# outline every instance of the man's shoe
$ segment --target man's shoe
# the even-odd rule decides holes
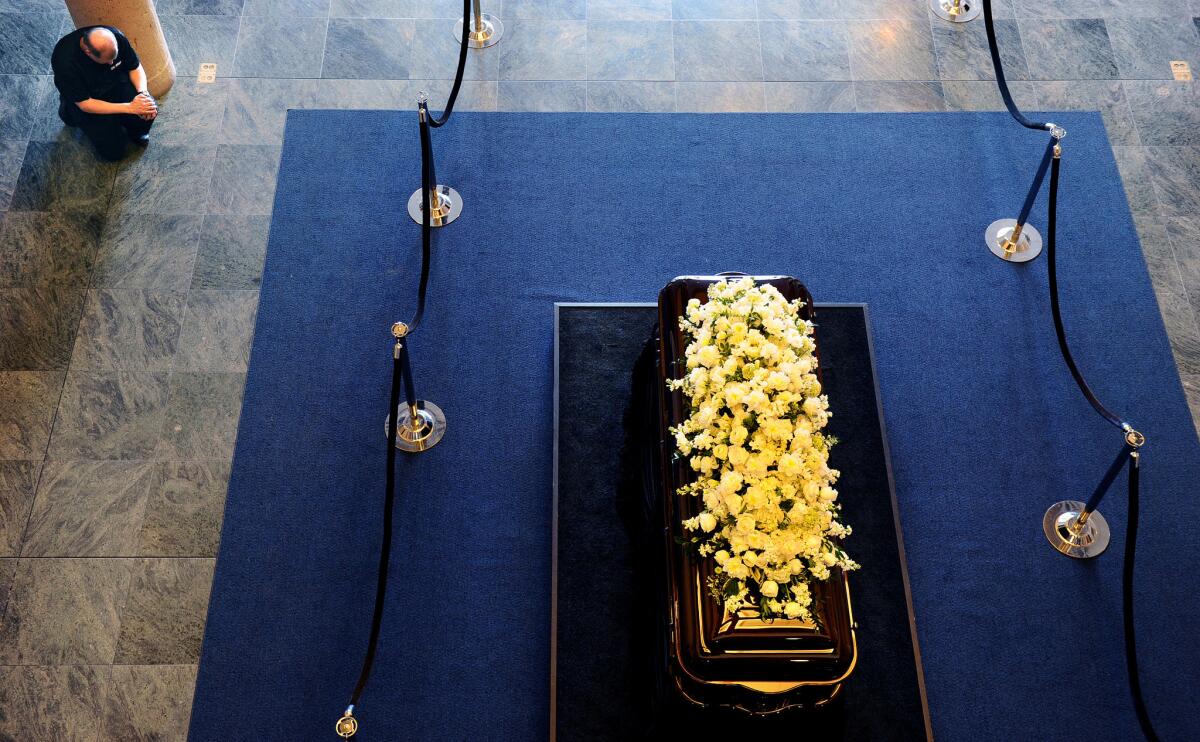
[[[136,145],[143,147],[147,146],[150,140],[149,133],[130,137],[130,140]]]

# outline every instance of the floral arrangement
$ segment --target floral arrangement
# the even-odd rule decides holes
[[[729,613],[752,607],[766,620],[782,617],[812,621],[810,582],[829,579],[832,568],[855,570],[858,566],[838,545],[852,530],[840,522],[835,485],[839,472],[828,467],[828,452],[837,441],[821,432],[829,420],[828,401],[815,374],[817,365],[812,323],[800,318],[801,300],[788,302],[776,288],[745,278],[714,283],[708,289],[708,302],[691,299],[679,324],[688,340],[685,376],[667,384],[690,398],[690,416],[672,430],[679,452],[687,458],[698,479],[678,489],[680,495],[701,497],[705,508],[695,517],[682,521],[692,544],[717,564],[708,588]]]

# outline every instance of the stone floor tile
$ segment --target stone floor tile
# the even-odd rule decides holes
[[[1120,77],[1108,36],[1105,21],[1099,18],[1076,18],[1063,20],[1041,20],[1023,19],[1019,21],[1020,34],[1027,57],[1031,80],[1053,80],[1068,77],[1076,79],[1111,79]]]
[[[674,26],[674,48],[676,79],[682,81],[758,82],[763,80],[763,61],[757,21],[675,21]]]
[[[5,610],[9,592],[18,563],[16,558],[0,558],[0,616],[2,616]]]
[[[461,0],[418,0],[413,3],[411,16],[420,19],[457,19],[462,17],[463,11],[463,4]],[[519,13],[520,6],[510,4],[504,8],[502,0],[491,0],[483,2],[482,11],[495,14],[498,9],[503,11],[501,15],[507,28],[507,21],[517,17],[514,13]],[[386,7],[390,10],[390,0],[342,0],[344,1],[371,5],[388,3]],[[381,15],[367,13],[364,17],[393,17],[393,12]],[[499,4],[492,6],[492,1]],[[581,16],[574,20],[582,20]]]
[[[21,168],[27,143],[22,140],[0,139],[0,211],[6,210],[10,203]]]
[[[1109,18],[1130,18],[1164,16],[1179,10],[1179,0],[1057,0],[1050,2],[1043,0],[1012,0],[1016,12],[1020,17],[1043,18],[1073,18],[1094,17],[1099,14]]]
[[[766,107],[768,111],[777,112],[854,112],[856,108],[853,84],[848,82],[767,82],[765,85]]]
[[[317,80],[236,79],[227,81],[226,103],[221,132],[222,142],[229,144],[281,144],[287,109],[312,107],[316,99]]]
[[[676,82],[676,103],[678,112],[760,112],[766,110],[764,82]]]
[[[176,363],[176,369],[192,371],[246,372],[259,296],[258,291],[232,291],[198,290],[192,292],[189,298]]]
[[[150,665],[193,664],[198,661],[213,575],[214,560],[205,558],[143,558],[134,569],[128,596],[121,614],[121,629],[114,662],[121,665],[138,664]]]
[[[182,317],[186,296],[185,292],[98,289],[90,291],[85,302],[71,363],[73,369],[90,370],[168,371],[172,368],[179,338]]]
[[[45,667],[27,666],[0,667],[0,710],[0,740],[42,740],[58,742],[93,742],[98,732],[103,699],[111,671],[110,667],[78,665],[74,666]]]
[[[42,370],[65,369],[69,361],[85,293],[81,287],[68,285],[48,285],[29,288],[0,289],[0,370]]]
[[[272,16],[288,18],[327,17],[331,0],[244,0],[242,15],[246,17],[255,16]]]
[[[985,28],[982,23],[953,23],[935,22],[932,27],[934,47],[941,80],[994,80],[995,76]],[[1006,80],[1027,80],[1029,75],[1016,20],[997,20],[995,26],[997,41]]]
[[[0,371],[0,460],[41,460],[45,455],[59,394],[62,387],[64,374],[56,371]]]
[[[1194,212],[1200,202],[1200,147],[1190,146],[1186,147],[1145,147],[1146,157],[1151,181],[1158,199],[1160,213],[1164,216],[1186,216]]]
[[[675,77],[671,21],[589,21],[587,25],[588,52],[587,57],[587,79],[592,80],[644,80],[673,81]]]
[[[197,670],[196,665],[119,665],[114,667],[100,716],[100,731],[96,742],[161,742],[186,739],[189,724]]]
[[[1177,293],[1184,292],[1182,277],[1169,234],[1166,218],[1144,214],[1135,215],[1134,220],[1143,254],[1152,283],[1161,290],[1165,289]]]
[[[44,466],[21,553],[25,557],[114,557],[135,555],[138,547],[138,534],[149,493],[158,487],[162,472],[154,462],[86,461],[61,462],[51,461]]]
[[[96,460],[118,459],[131,460],[152,458],[158,445],[168,394],[169,375],[165,373],[120,371],[114,372],[86,371],[67,375],[48,454],[50,459],[67,460],[87,459]]]
[[[498,90],[496,81],[463,81],[454,111],[497,111]],[[430,102],[430,109],[436,113],[440,112],[442,107],[447,100],[453,81],[449,80],[409,80],[407,100],[411,102],[404,107],[415,109],[413,102],[422,90],[426,93]]]
[[[1147,79],[1170,80],[1174,78],[1169,62],[1179,60],[1186,61],[1193,70],[1200,70],[1200,37],[1194,24],[1187,23],[1187,19],[1180,16],[1159,18],[1116,18],[1107,20],[1106,25],[1120,77],[1127,79]]]
[[[1200,324],[1200,216],[1189,216],[1166,219],[1166,230],[1171,243],[1182,281],[1182,288],[1189,298],[1189,302]]]
[[[499,80],[582,80],[586,78],[587,23],[582,21],[505,20],[505,37],[500,45]]]
[[[20,559],[4,614],[0,622],[0,665],[79,665],[112,663],[120,629],[120,614],[125,601],[135,559]]]
[[[408,77],[415,79],[452,79],[456,74],[459,57],[460,43],[452,32],[454,22],[443,19],[420,19],[413,22],[415,30],[411,42],[411,53],[407,61]],[[482,50],[469,49],[464,71],[464,80],[497,80],[499,72],[500,48],[490,47]]]
[[[209,215],[204,218],[191,285],[193,289],[257,290],[261,285],[270,221],[268,216],[235,216]]]
[[[277,174],[282,147],[270,145],[223,145],[218,148],[209,191],[207,208],[208,214],[237,215],[270,215],[273,206]]]
[[[413,18],[418,17],[417,6],[428,7],[431,3],[415,0],[332,0],[329,12],[329,18],[351,17],[356,18]],[[483,12],[489,12],[489,3],[485,2],[483,6]],[[500,0],[494,0],[498,6]]]
[[[27,75],[1,74],[0,79],[0,139],[24,140],[28,138],[33,124],[35,113],[42,99],[52,85],[51,78],[47,75]]]
[[[245,374],[203,373],[177,373],[172,380],[170,403],[164,419],[160,450],[161,458],[176,460],[198,459],[227,461],[231,459],[235,445],[245,379]]]
[[[756,4],[754,0],[672,0],[672,17],[676,20],[757,20]]]
[[[1101,113],[1111,144],[1119,146],[1132,146],[1142,143],[1130,109],[1130,102],[1125,92],[1124,83],[1119,81],[1097,80],[1068,80],[1064,81],[1040,81],[1031,83],[1040,99],[1043,110],[1091,111],[1096,109]]]
[[[0,461],[0,557],[13,557],[18,555],[34,500],[34,496],[41,465],[35,461]],[[0,616],[3,610],[3,596],[6,596],[12,572],[0,569]],[[7,566],[15,570],[15,564]]]
[[[222,461],[201,462],[166,462],[161,464],[162,474],[149,494],[139,536],[137,553],[142,556],[185,557],[215,557],[217,553],[230,472],[230,463]]]
[[[852,8],[847,0],[757,0],[757,15],[760,20],[817,20],[848,19],[854,17]]]
[[[982,81],[942,80],[941,85],[945,100],[946,110],[957,111],[1004,111],[1006,108],[996,83],[990,80]],[[1009,82],[1010,91],[1018,108],[1024,111],[1039,110],[1045,108],[1041,103],[1033,83],[1020,81]]]
[[[942,111],[945,107],[945,94],[941,82],[889,82],[869,81],[854,83],[855,98],[858,112],[880,112]]]
[[[220,134],[226,100],[227,80],[219,78],[214,83],[200,83],[193,77],[180,77],[176,81],[168,95],[160,99],[160,111],[151,134],[154,145],[203,145],[217,141]]]
[[[584,20],[586,16],[585,5],[585,0],[504,0],[502,18],[507,23],[507,19],[540,20]],[[448,4],[458,12],[451,13],[450,17],[456,17],[462,13],[457,9],[459,5],[450,0]]]
[[[197,245],[203,216],[135,214],[108,220],[102,235],[93,285],[102,288],[178,290],[188,288],[196,257]]]
[[[50,74],[50,55],[58,39],[65,15],[61,8],[56,12],[0,12],[0,37],[5,40],[0,52],[0,74]],[[30,6],[22,5],[22,10]]]
[[[54,141],[31,141],[26,149],[19,178],[12,199],[10,209],[21,211],[59,211],[104,212],[107,208],[117,169],[116,164],[98,161],[90,145],[78,140],[68,137]]]
[[[874,20],[870,21],[855,21],[847,24],[850,36],[851,66],[855,81],[890,80],[922,81],[933,80],[939,78],[931,31],[928,23],[900,20]]]
[[[586,86],[586,105],[588,111],[603,112],[675,112],[675,87],[673,83],[660,81],[589,81]]]
[[[83,287],[87,285],[95,263],[103,217],[98,214],[62,212],[11,212],[6,215],[0,228],[0,288],[31,288],[56,285]]]
[[[182,79],[198,76],[200,63],[216,63],[218,76],[228,75],[232,71],[240,23],[240,18],[234,16],[214,15],[165,15],[160,13],[160,23],[178,75],[177,85]],[[161,120],[157,125],[161,127]]]
[[[1126,81],[1122,83],[1143,144],[1152,145],[1200,145],[1200,95],[1195,82],[1153,81]]]
[[[1155,286],[1159,307],[1168,335],[1178,369],[1182,375],[1193,375],[1200,374],[1200,326],[1186,294],[1163,290]]]
[[[1152,214],[1157,215],[1159,211],[1158,198],[1154,190],[1150,168],[1145,147],[1114,146],[1113,151],[1130,207],[1134,214]]]
[[[236,77],[283,78],[315,78],[321,75],[322,55],[320,50],[324,48],[328,21],[324,18],[280,16],[244,16],[242,18],[232,75]]]
[[[845,24],[831,21],[769,21],[760,23],[764,79],[768,81],[802,82],[807,81],[848,81],[852,79],[849,55],[849,38]]]
[[[415,94],[411,93],[412,81],[404,80],[344,80],[322,79],[317,82],[316,93],[311,103],[303,107],[343,109],[376,109],[380,110],[403,109],[416,110]]]
[[[588,0],[586,4],[587,20],[626,21],[647,21],[672,20],[672,0]]]
[[[122,217],[133,214],[202,214],[205,208],[216,150],[214,146],[155,145],[147,148],[139,158],[123,164],[115,185],[110,219],[118,215]]]
[[[155,0],[156,11],[161,15],[210,15],[241,16],[244,0]]]
[[[408,79],[416,26],[414,20],[394,19],[356,19],[337,18],[330,19],[320,77],[339,79]],[[448,72],[452,76],[457,65],[454,61]]]
[[[587,86],[584,82],[566,81],[500,81],[498,85],[497,109],[504,111],[557,112],[582,111],[586,109],[586,90]]]

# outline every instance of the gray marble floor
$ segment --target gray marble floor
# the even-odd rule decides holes
[[[422,88],[436,100],[447,93],[457,50],[449,32],[460,0],[158,0],[157,5],[180,74],[146,152],[115,165],[97,163],[76,132],[61,127],[48,65],[48,51],[71,24],[59,0],[0,0],[0,366],[0,710],[0,738],[52,740],[182,740],[187,724],[256,309],[285,114],[287,108],[409,108]],[[507,26],[501,45],[472,53],[460,104],[463,109],[554,111],[827,111],[1000,110],[982,24],[950,25],[933,17],[922,0],[484,0]],[[1104,116],[1194,416],[1200,418],[1200,88],[1172,80],[1171,60],[1200,65],[1200,3],[1195,0],[995,0],[999,30],[1015,96],[1026,107],[1100,110]],[[195,76],[202,61],[218,64],[218,81],[200,85]]]

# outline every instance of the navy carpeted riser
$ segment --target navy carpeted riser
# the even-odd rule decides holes
[[[799,725],[811,741],[861,740],[908,742],[925,738],[925,718],[898,536],[871,353],[866,307],[818,305],[815,316],[823,386],[830,399],[832,417],[827,432],[839,439],[829,463],[843,473],[838,482],[843,521],[855,529],[846,546],[863,567],[849,575],[858,654],[853,672],[834,703],[822,713],[787,713],[756,719],[689,707],[671,709],[653,705],[652,645],[656,622],[644,591],[652,570],[628,525],[645,522],[630,512],[630,502],[644,503],[641,486],[621,479],[641,473],[639,425],[627,429],[622,421],[627,409],[637,422],[657,413],[642,406],[650,401],[633,397],[630,373],[658,319],[655,307],[560,306],[556,318],[556,401],[558,437],[555,513],[557,610],[555,700],[557,742],[601,739],[662,740],[675,731],[689,739],[790,738]],[[624,432],[631,448],[613,448],[614,433]],[[650,547],[651,554],[661,558],[660,548]]]
[[[1045,141],[999,114],[812,115],[612,115],[458,114],[435,135],[439,175],[467,199],[463,218],[437,233],[429,316],[413,343],[420,393],[446,410],[451,430],[438,449],[403,462],[393,583],[376,676],[360,707],[364,739],[538,739],[548,728],[552,302],[648,300],[674,275],[729,270],[797,275],[820,301],[868,302],[935,734],[943,739],[1049,737],[1132,738],[1137,730],[1125,688],[1120,640],[1119,573],[1125,505],[1119,492],[1102,507],[1116,531],[1111,553],[1087,564],[1070,561],[1045,545],[1039,522],[1049,502],[1089,492],[1120,444],[1077,393],[1058,355],[1048,314],[1044,262],[1006,266],[983,249],[981,231],[995,217],[1014,216]],[[235,708],[247,738],[292,740],[325,738],[354,683],[370,617],[382,490],[390,323],[412,312],[419,233],[402,208],[420,177],[414,112],[290,112],[250,370],[192,720],[193,740],[225,738]],[[1187,739],[1200,733],[1190,691],[1200,651],[1187,632],[1200,610],[1195,570],[1197,503],[1200,451],[1102,124],[1097,114],[1055,114],[1066,129],[1059,236],[1064,306],[1077,357],[1108,404],[1128,415],[1147,434],[1138,599],[1145,688],[1164,736]],[[472,166],[471,151],[487,153],[487,166]],[[1045,226],[1041,204],[1031,222]]]

